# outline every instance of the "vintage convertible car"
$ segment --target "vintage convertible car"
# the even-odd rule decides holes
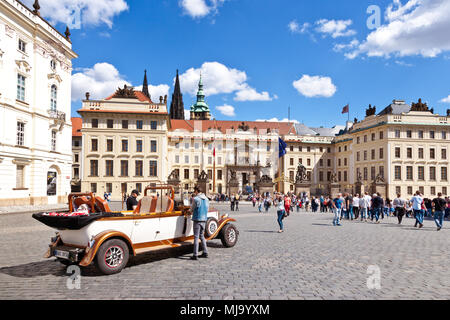
[[[131,255],[135,256],[139,254],[155,250],[178,247],[193,243],[193,224],[188,203],[174,203],[174,189],[170,186],[146,187],[143,197],[134,211],[112,212],[109,207],[107,201],[90,193],[75,193],[69,195],[69,213],[62,214],[54,213],[41,213],[32,215],[35,219],[59,231],[52,239],[45,257],[49,258],[54,256],[63,264],[77,264],[85,268],[94,262],[99,270],[105,274],[112,274],[120,272],[126,265]],[[207,240],[219,238],[225,247],[232,247],[236,244],[239,233],[235,225],[229,223],[235,220],[225,215],[219,216],[219,212],[214,209],[210,209],[206,226],[205,236]],[[89,213],[76,209],[89,207]]]

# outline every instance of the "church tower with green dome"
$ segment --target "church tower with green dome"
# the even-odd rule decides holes
[[[190,119],[193,120],[210,120],[211,115],[210,114],[210,110],[208,105],[205,100],[205,95],[203,90],[203,86],[201,74],[200,73],[200,78],[198,86],[197,99],[196,103],[191,106],[190,113]]]

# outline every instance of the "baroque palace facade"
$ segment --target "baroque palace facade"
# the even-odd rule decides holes
[[[365,190],[372,192],[375,183],[384,184],[385,195],[393,199],[398,191],[405,197],[410,197],[418,189],[430,198],[440,192],[448,195],[448,171],[450,164],[448,156],[450,141],[450,113],[445,116],[436,114],[420,101],[409,105],[402,101],[396,100],[376,115],[376,107],[368,106],[365,119],[330,128],[311,128],[302,124],[285,122],[223,121],[212,119],[203,91],[203,84],[200,78],[197,100],[190,108],[190,120],[184,120],[184,106],[177,72],[170,112],[167,108],[167,97],[159,97],[159,102],[154,103],[148,91],[146,74],[142,92],[125,87],[106,99],[96,101],[90,100],[88,94],[79,113],[82,117],[82,128],[74,128],[75,136],[82,135],[81,144],[80,167],[81,191],[92,191],[98,193],[111,192],[113,200],[117,200],[135,189],[141,191],[149,184],[166,183],[170,179],[178,180],[181,192],[192,191],[202,173],[207,180],[207,192],[211,194],[258,190],[259,183],[263,181],[271,186],[271,190],[286,192],[298,192],[299,168],[303,172],[302,184],[306,184],[312,195],[327,195],[334,190],[345,191],[355,193],[357,183]],[[279,160],[279,138],[286,142],[286,154]]]
[[[70,146],[72,126],[70,121],[71,105],[71,82],[72,60],[78,56],[73,52],[68,27],[64,35],[59,32],[40,16],[40,3],[35,0],[32,11],[19,1],[13,0],[1,0],[0,5],[0,188],[0,206],[52,204],[67,201],[67,196],[71,190],[70,186],[72,166],[72,151]]]

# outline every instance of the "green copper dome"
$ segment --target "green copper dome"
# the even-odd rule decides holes
[[[205,112],[209,112],[210,110],[208,105],[205,100],[205,95],[203,89],[203,85],[201,76],[200,74],[200,78],[198,86],[197,99],[196,103],[191,106],[191,112],[198,113]]]

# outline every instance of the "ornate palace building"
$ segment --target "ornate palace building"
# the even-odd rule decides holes
[[[225,121],[212,119],[200,79],[196,102],[190,108],[190,120],[184,120],[184,105],[177,73],[170,111],[167,108],[167,97],[159,97],[159,103],[154,103],[148,92],[145,74],[142,92],[125,87],[106,99],[97,101],[89,100],[88,94],[79,113],[82,117],[82,167],[81,190],[99,193],[110,192],[116,201],[133,189],[141,190],[148,184],[176,182],[181,192],[191,191],[200,180],[205,182],[207,192],[211,194],[260,191],[306,192],[315,195],[343,192],[382,191],[383,195],[394,198],[396,191],[408,198],[418,189],[431,198],[439,192],[448,193],[448,182],[450,127],[450,115],[438,115],[420,100],[410,106],[403,101],[396,100],[377,114],[376,107],[368,106],[365,119],[330,128],[312,128],[302,124],[285,122]],[[286,154],[279,159],[279,138],[286,142]]]
[[[1,0],[0,5],[0,188],[0,206],[52,204],[66,201],[71,189],[70,185],[72,172],[71,125],[70,119],[71,107],[71,82],[72,60],[78,56],[73,52],[68,27],[64,35],[59,32],[40,16],[40,6],[38,1],[34,1],[33,10],[29,9],[18,0]]]

